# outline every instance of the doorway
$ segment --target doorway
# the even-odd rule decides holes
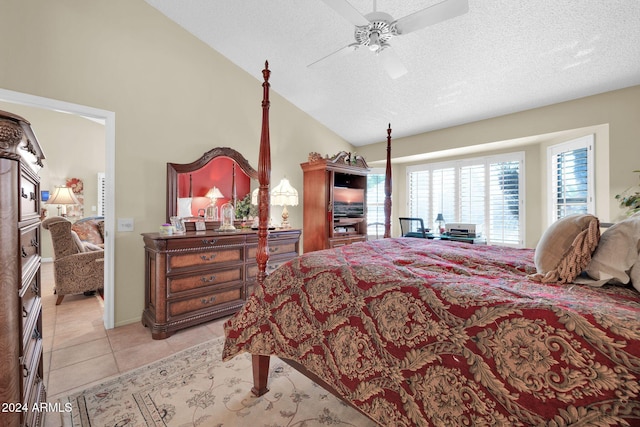
[[[0,101],[27,107],[37,108],[65,113],[79,116],[96,121],[104,125],[104,141],[105,171],[104,192],[105,206],[104,213],[105,237],[105,266],[104,289],[104,310],[103,321],[105,329],[112,329],[114,325],[114,236],[115,200],[114,192],[115,156],[115,113],[110,111],[98,109],[91,107],[7,90],[0,89]],[[46,166],[46,143],[44,147]],[[33,131],[38,134],[37,128]]]

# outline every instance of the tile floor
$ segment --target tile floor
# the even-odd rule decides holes
[[[53,402],[75,390],[83,389],[90,384],[144,365],[207,340],[223,335],[223,319],[181,331],[164,340],[152,340],[150,331],[137,322],[109,330],[104,330],[102,300],[97,296],[88,297],[83,295],[66,296],[61,305],[55,306],[56,297],[53,293],[53,263],[42,263],[42,286],[44,353],[44,378],[47,389],[47,402]],[[45,427],[59,427],[61,423],[59,417],[52,413],[45,418]]]

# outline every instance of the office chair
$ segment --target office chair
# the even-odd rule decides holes
[[[400,224],[402,237],[427,238],[426,232],[429,232],[429,229],[425,229],[424,224],[422,218],[401,217],[399,218]]]

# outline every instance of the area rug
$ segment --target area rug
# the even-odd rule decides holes
[[[252,380],[251,355],[242,354],[227,362],[221,362],[223,337],[196,346],[141,368],[136,369],[61,399],[61,405],[71,404],[71,412],[66,414],[63,424],[76,427],[131,426],[180,426],[253,426],[258,427],[295,426],[299,427],[320,426],[376,426],[373,422],[359,412],[345,404],[276,357],[271,358],[269,387],[271,392],[257,398],[251,394]]]

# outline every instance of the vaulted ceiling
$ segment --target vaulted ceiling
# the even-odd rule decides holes
[[[349,142],[357,146],[381,141],[381,130],[391,121],[396,138],[493,117],[640,84],[640,0],[469,0],[467,13],[392,38],[388,43],[408,72],[397,78],[391,78],[381,62],[382,57],[364,47],[341,54],[329,55],[354,42],[354,24],[328,4],[345,3],[334,0],[232,0],[145,0],[151,5],[258,79],[265,60],[270,62],[272,89]],[[347,0],[359,14],[366,15],[375,10],[386,13],[397,19],[437,4],[440,0]],[[326,59],[313,66],[309,65],[328,55]]]

